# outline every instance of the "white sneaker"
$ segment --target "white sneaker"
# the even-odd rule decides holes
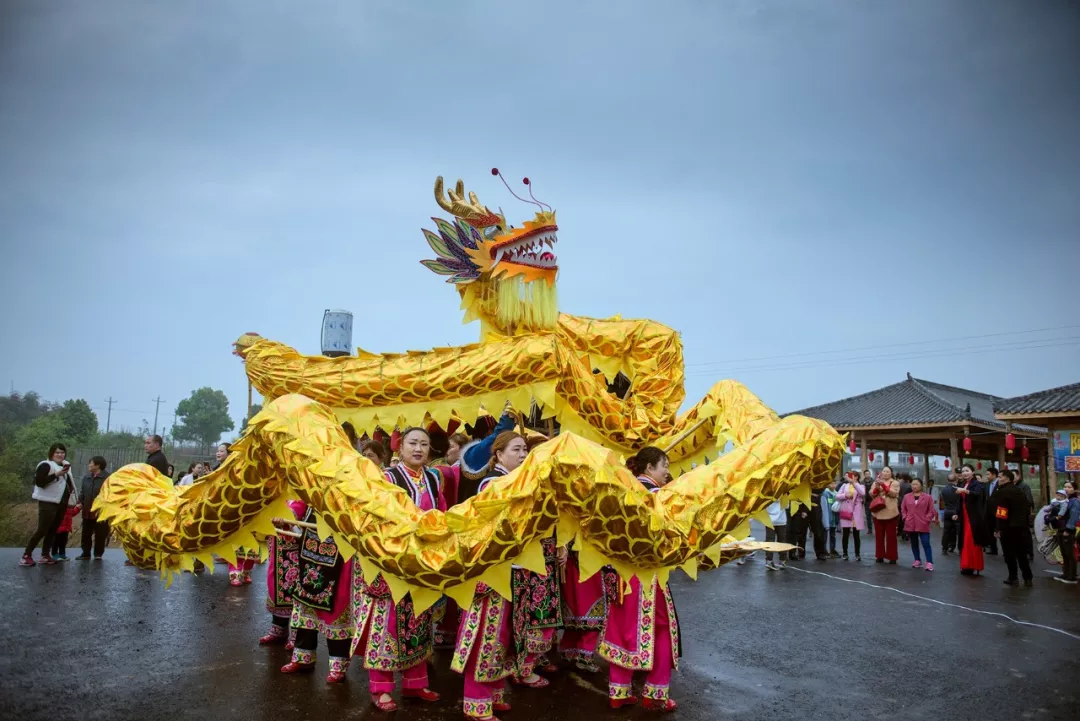
[[[1071,585],[1076,585],[1078,581],[1074,580],[1067,580],[1060,576],[1058,577],[1054,577],[1053,580],[1066,584]]]
[[[766,561],[765,568],[766,570],[773,571],[779,570],[779,568],[771,561],[767,562]]]

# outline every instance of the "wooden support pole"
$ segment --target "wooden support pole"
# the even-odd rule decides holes
[[[999,472],[1005,469],[1007,463],[1005,446],[1004,446],[1003,442],[998,445],[998,468]]]
[[[959,444],[958,439],[955,435],[950,438],[950,458],[951,470],[954,472],[959,473],[960,464],[959,455]]]
[[[931,470],[929,458],[929,454],[924,453],[923,463],[924,479],[923,477],[924,483],[928,483],[931,479]]]
[[[869,456],[869,451],[867,441],[865,437],[861,439],[860,449],[861,447],[861,471],[870,471]]]
[[[1043,491],[1043,504],[1047,504],[1051,501],[1056,490],[1057,483],[1056,472],[1053,466],[1054,458],[1053,454],[1054,442],[1052,432],[1048,432],[1047,436],[1046,453],[1042,460],[1040,478]]]

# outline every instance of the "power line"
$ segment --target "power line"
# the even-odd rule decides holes
[[[906,347],[914,345],[923,345],[944,342],[948,343],[987,338],[1080,328],[1080,325],[1067,325],[1055,327],[993,333],[942,339],[917,341],[889,344],[882,344],[857,348],[853,348],[819,351],[810,351],[772,356],[712,361],[690,364],[686,364],[687,368],[704,366],[725,365],[755,361],[772,360],[809,356],[883,349],[888,348]]]
[[[901,360],[905,361],[936,357],[948,357],[988,353],[986,349],[968,349],[964,350],[940,349],[936,351],[930,351],[920,354],[910,355],[898,354],[850,359],[823,359],[825,362],[796,365],[764,366],[722,371],[724,375],[733,375],[737,373],[749,373],[823,368],[870,363],[882,363]],[[996,347],[994,352],[1012,352],[1022,350],[1080,345],[1080,340],[1066,340],[1066,342],[1051,342],[1038,345],[1009,344]],[[714,376],[721,372],[715,371],[706,371],[686,375],[689,377]],[[1049,340],[1065,340],[1063,339],[1045,339]]]

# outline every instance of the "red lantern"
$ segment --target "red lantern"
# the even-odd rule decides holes
[[[853,437],[849,442],[849,449],[852,454],[855,454],[857,450],[856,440]]]
[[[1015,450],[1016,444],[1016,439],[1014,434],[1010,432],[1006,434],[1005,439],[1005,447],[1008,452],[1011,453]]]
[[[982,470],[982,463],[980,460],[977,464],[977,468],[978,470]]]
[[[1024,444],[1021,449],[1021,456],[1024,461],[1029,459],[1030,452],[1028,447]]]
[[[913,455],[909,455],[908,460],[908,464],[910,465],[914,465],[915,461],[915,459]]]
[[[950,459],[945,457],[944,462],[944,468],[948,469],[950,466]]]
[[[971,438],[967,436],[963,440],[963,449],[966,454],[970,454],[973,448],[973,444]]]
[[[875,458],[875,453],[871,451],[868,455],[869,462],[873,462]]]
[[[1031,475],[1035,475],[1036,473],[1036,467],[1034,466],[1029,466],[1029,470]]]

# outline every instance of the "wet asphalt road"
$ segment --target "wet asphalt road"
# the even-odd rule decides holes
[[[684,636],[684,657],[673,681],[673,695],[681,705],[676,718],[697,719],[1064,719],[1080,718],[1080,692],[1073,669],[1080,652],[1080,639],[859,584],[798,571],[764,572],[760,555],[742,568],[732,565],[703,575],[696,584],[680,575],[673,585]],[[366,679],[355,665],[345,685],[325,685],[325,646],[320,646],[319,670],[313,675],[286,678],[277,671],[288,655],[281,647],[261,648],[255,643],[270,621],[264,609],[265,571],[251,587],[231,588],[220,564],[215,575],[185,576],[168,591],[154,573],[124,567],[122,552],[110,548],[103,563],[71,561],[54,567],[18,568],[16,549],[0,549],[0,593],[6,653],[0,655],[0,698],[5,719],[310,719],[387,717],[369,706]],[[959,577],[956,557],[941,559],[934,574],[910,569],[910,549],[902,548],[898,566],[804,561],[796,567],[899,589],[917,595],[1056,627],[1080,636],[1080,588],[1059,585],[1038,567],[1035,589],[1008,588],[1001,557],[988,557],[987,573],[981,580]],[[514,710],[501,715],[505,720],[641,718],[651,715],[639,710],[613,712],[605,707],[606,679],[561,672],[547,691],[514,690]],[[459,719],[462,684],[441,652],[432,686],[445,696],[436,706],[407,704],[393,716],[399,719]]]

